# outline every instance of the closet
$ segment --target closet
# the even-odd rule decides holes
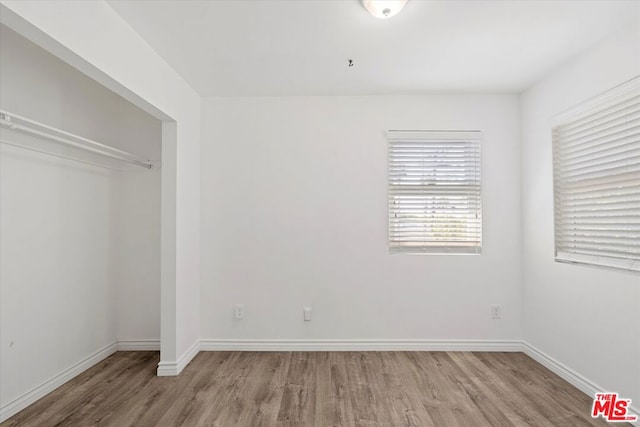
[[[6,27],[1,26],[0,147],[0,318],[2,329],[0,340],[0,404],[5,405],[71,367],[90,363],[128,343],[147,343],[150,349],[159,347],[160,327],[160,208],[161,122]]]

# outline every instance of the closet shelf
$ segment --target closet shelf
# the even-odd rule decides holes
[[[2,127],[11,129],[15,131],[37,136],[49,140],[111,158],[119,160],[147,169],[151,169],[153,165],[149,161],[141,159],[131,153],[73,134],[6,111],[0,110],[0,123]],[[2,143],[22,147],[22,145],[1,141]],[[29,149],[30,148],[25,146],[23,147]],[[46,153],[51,154],[56,155],[53,153]]]

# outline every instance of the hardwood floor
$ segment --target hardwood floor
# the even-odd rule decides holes
[[[522,353],[418,352],[200,352],[179,377],[156,377],[157,352],[118,352],[8,420],[2,426],[228,426],[521,426],[565,426],[608,425],[603,421],[590,419],[591,399]]]

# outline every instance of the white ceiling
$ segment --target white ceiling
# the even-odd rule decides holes
[[[430,92],[519,92],[533,83],[548,71],[622,26],[639,25],[640,1],[517,0],[463,1],[447,0],[409,0],[404,10],[389,20],[375,19],[362,6],[360,0],[232,0],[198,1],[110,0],[111,6],[202,96],[408,94]],[[355,67],[346,67],[349,57],[355,61]]]

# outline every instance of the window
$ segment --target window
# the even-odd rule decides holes
[[[388,233],[390,253],[462,253],[479,254],[481,250],[482,233],[480,153],[480,131],[388,131]]]
[[[640,78],[636,78],[556,118],[552,126],[553,142],[555,212],[555,256],[557,261],[581,263],[640,271]]]

